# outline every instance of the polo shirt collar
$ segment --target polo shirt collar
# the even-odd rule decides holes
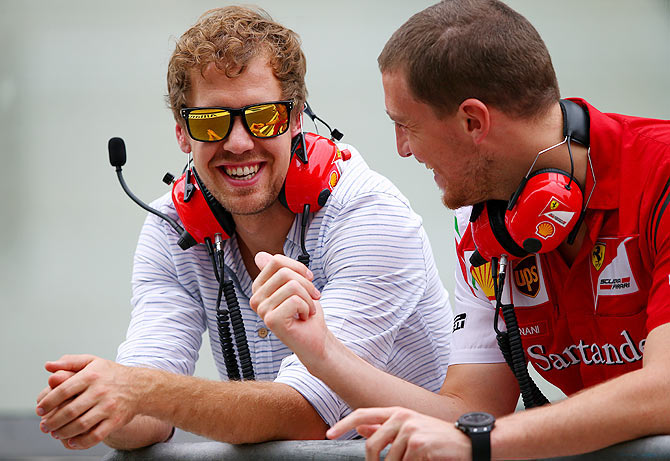
[[[581,106],[586,108],[589,114],[590,150],[591,161],[596,180],[595,190],[593,187],[593,175],[590,167],[588,167],[584,192],[586,201],[593,190],[587,209],[615,209],[619,207],[619,191],[621,182],[620,178],[621,140],[621,124],[596,109],[583,99],[577,98],[568,98]]]

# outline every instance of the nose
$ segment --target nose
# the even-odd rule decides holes
[[[409,146],[408,138],[403,127],[396,125],[395,127],[395,131],[397,150],[398,154],[402,157],[406,158],[412,155],[411,150]]]
[[[224,149],[232,153],[237,153],[241,154],[250,150],[253,149],[254,143],[252,137],[243,125],[243,122],[239,116],[235,116],[233,119],[233,125],[229,135],[224,140]]]

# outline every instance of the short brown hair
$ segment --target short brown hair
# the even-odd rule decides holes
[[[243,73],[251,59],[262,54],[267,55],[275,76],[279,80],[283,98],[293,100],[295,107],[301,110],[308,94],[305,85],[306,60],[301,48],[301,42],[299,36],[291,30],[272,20],[269,14],[260,8],[253,9],[239,6],[228,6],[207,11],[199,18],[198,22],[183,34],[178,41],[168,66],[167,83],[168,90],[167,99],[176,121],[181,122],[180,109],[186,107],[188,94],[191,87],[190,74],[191,69],[198,69],[202,72],[208,64],[213,63],[230,78],[236,77]]]
[[[541,113],[560,98],[558,84],[548,50],[535,28],[521,15],[498,0],[445,0],[414,15],[393,34],[377,60],[382,72],[396,71],[403,72],[414,97],[434,108],[437,114],[444,115],[453,113],[465,99],[473,98],[519,117],[531,117]]]

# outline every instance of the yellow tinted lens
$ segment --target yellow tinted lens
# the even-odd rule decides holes
[[[218,141],[224,138],[227,134],[230,126],[231,118],[231,114],[227,111],[219,109],[198,109],[191,111],[188,115],[188,122],[191,135],[194,139],[201,141]]]
[[[264,138],[280,135],[286,131],[288,127],[288,110],[285,104],[262,104],[250,107],[245,110],[245,118],[250,131],[254,136]]]

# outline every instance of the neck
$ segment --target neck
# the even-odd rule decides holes
[[[273,254],[283,254],[283,248],[286,238],[295,218],[294,214],[283,206],[277,201],[269,208],[260,213],[251,215],[232,215],[236,225],[236,234],[242,258],[249,275],[254,279],[260,272],[254,261],[254,257],[258,252],[263,251]]]
[[[531,120],[509,120],[510,124],[500,136],[507,139],[502,144],[507,155],[503,160],[506,165],[501,171],[505,172],[506,179],[500,182],[506,186],[501,188],[496,199],[507,200],[516,189],[535,161],[531,172],[546,168],[556,168],[570,173],[572,168],[567,143],[561,145],[543,153],[538,157],[538,153],[563,141],[563,120],[561,108],[557,102],[545,113]],[[587,154],[587,148],[573,141],[570,146],[574,168],[573,175],[576,180],[584,189],[588,165]],[[518,155],[510,156],[511,152],[518,152]]]

